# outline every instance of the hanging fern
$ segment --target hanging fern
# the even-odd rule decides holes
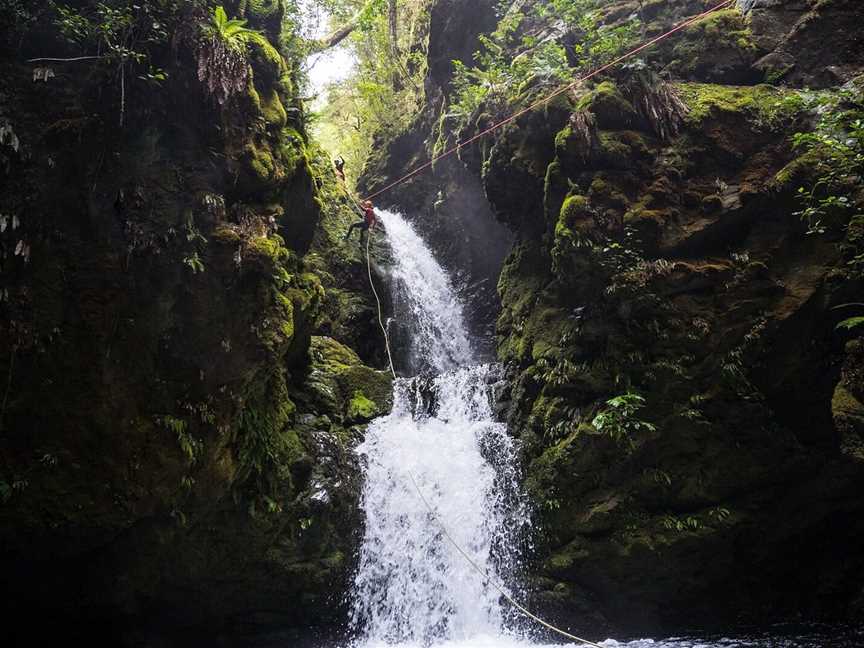
[[[240,19],[229,19],[223,7],[219,6],[215,10],[212,18],[198,47],[198,78],[220,105],[225,104],[229,98],[245,90],[249,82],[250,72],[248,57],[248,50],[250,46],[258,48],[267,61],[274,62],[280,69],[284,69],[284,61],[279,53],[261,32],[246,27],[247,21]]]

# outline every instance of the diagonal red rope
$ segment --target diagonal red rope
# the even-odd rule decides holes
[[[672,29],[644,43],[638,47],[565,86],[560,88],[548,96],[481,131],[463,142],[457,144],[434,157],[398,179],[366,197],[364,200],[371,200],[420,173],[431,166],[436,162],[454,153],[509,123],[514,121],[523,115],[549,103],[554,98],[615,66],[681,30],[736,2],[736,0],[726,0],[718,5],[681,23]]]

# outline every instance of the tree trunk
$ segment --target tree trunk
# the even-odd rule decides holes
[[[397,91],[402,90],[403,86],[400,69],[401,65],[400,53],[398,43],[398,0],[388,0],[388,16],[389,38],[390,50],[392,62],[392,69],[391,76],[393,88]]]
[[[391,54],[395,57],[399,57],[398,36],[398,0],[388,0],[388,15],[389,31]]]

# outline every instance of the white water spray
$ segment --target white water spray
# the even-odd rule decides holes
[[[410,331],[409,347],[411,366],[419,373],[437,374],[478,364],[469,340],[462,306],[446,272],[435,259],[431,252],[413,228],[401,215],[385,211],[378,211],[386,230],[387,238],[394,255],[392,274],[395,300],[408,321],[404,323]]]
[[[381,215],[395,256],[394,280],[397,299],[405,300],[411,313],[411,350],[417,365],[434,371],[434,378],[396,381],[392,414],[372,422],[359,451],[367,463],[363,502],[367,522],[354,589],[353,621],[365,645],[421,645],[502,636],[505,616],[498,593],[460,554],[442,533],[442,524],[476,564],[498,581],[505,580],[513,565],[511,533],[526,521],[518,496],[513,443],[504,426],[494,421],[489,397],[496,368],[478,364],[465,329],[462,306],[446,274],[411,226],[399,215],[383,211]],[[437,516],[437,521],[416,492],[412,476]]]
[[[397,214],[385,212],[381,213],[395,256],[396,299],[405,299],[412,312],[412,351],[419,365],[436,374],[430,379],[396,380],[392,413],[371,423],[365,441],[358,449],[367,464],[362,503],[366,514],[366,528],[353,590],[353,624],[359,636],[353,648],[557,648],[538,644],[506,627],[507,612],[497,592],[458,552],[442,533],[442,524],[476,564],[496,580],[507,582],[514,566],[514,532],[528,522],[519,494],[513,441],[491,415],[490,386],[497,368],[479,364],[467,337],[461,305],[446,274],[413,229]],[[747,637],[675,638],[667,640],[637,639],[623,644],[609,638],[600,644],[607,648],[769,648],[780,645],[792,648],[816,648],[826,645],[848,648],[861,645],[861,634],[855,631],[827,640],[817,635],[776,641],[770,634]],[[412,476],[435,512],[434,518],[414,488]]]

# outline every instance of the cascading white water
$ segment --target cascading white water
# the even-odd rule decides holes
[[[400,215],[386,212],[381,214],[395,257],[396,298],[405,300],[412,313],[410,350],[419,366],[433,373],[431,378],[396,380],[392,413],[371,423],[365,440],[358,450],[367,462],[362,504],[366,514],[366,528],[353,590],[353,624],[358,636],[353,648],[535,648],[557,648],[538,644],[504,627],[507,614],[495,589],[469,565],[442,533],[441,522],[476,564],[500,582],[507,579],[514,562],[513,531],[528,522],[518,494],[515,455],[511,438],[492,416],[489,385],[495,376],[495,367],[479,364],[466,334],[462,307],[446,274],[411,227]],[[818,634],[775,641],[771,634],[739,637],[678,637],[667,640],[639,639],[623,643],[608,638],[600,644],[608,648],[769,648],[781,645],[791,648],[819,648],[826,645],[848,648],[861,645],[862,632],[854,630],[825,638]],[[434,518],[416,491],[412,477],[435,512]]]
[[[410,330],[409,349],[412,363],[418,371],[438,374],[478,363],[467,335],[462,306],[447,275],[413,227],[398,214],[379,210],[394,257],[393,278],[394,298],[399,304],[407,319],[405,323]]]
[[[478,363],[467,336],[461,305],[447,275],[412,227],[398,214],[382,212],[382,220],[395,255],[394,280],[398,299],[405,299],[412,315],[411,350],[421,366],[427,367],[435,374],[427,379],[400,379],[395,384],[393,413],[371,423],[364,443],[357,449],[367,462],[362,504],[366,515],[366,527],[354,589],[353,621],[365,646],[392,644],[420,645],[502,635],[504,614],[498,592],[464,558],[442,532],[442,524],[477,565],[500,582],[512,566],[513,555],[506,537],[525,520],[518,503],[513,444],[503,425],[494,422],[490,402],[490,386],[496,368]],[[436,513],[434,517],[416,491],[418,487]]]

